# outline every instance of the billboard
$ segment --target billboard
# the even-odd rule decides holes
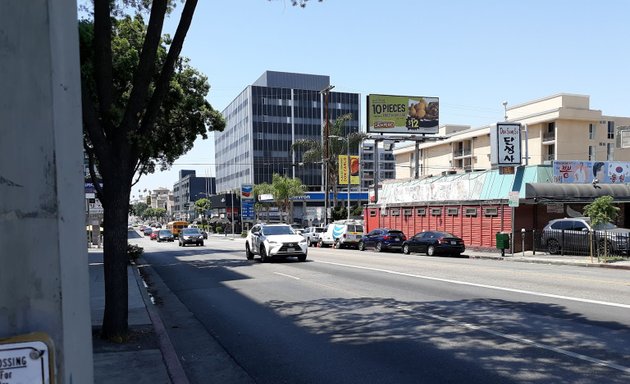
[[[553,161],[553,174],[554,182],[559,183],[592,183],[595,178],[598,183],[609,184],[624,184],[630,182],[630,162],[602,161]]]
[[[339,155],[338,164],[339,168],[338,185],[348,185],[348,156],[344,155]],[[360,185],[360,176],[359,178],[360,167],[359,156],[350,156],[350,184],[356,185]]]
[[[439,127],[439,98],[435,97],[417,96],[404,96],[382,95],[367,95],[367,133],[404,134],[437,134]]]

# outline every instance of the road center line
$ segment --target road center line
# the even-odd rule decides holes
[[[273,273],[279,275],[290,278],[297,280],[301,280],[301,279],[295,276],[290,275],[278,272],[275,272]]]
[[[434,277],[422,275],[407,273],[384,269],[332,262],[318,260],[315,262],[320,263],[352,268],[386,273],[396,275],[416,278],[435,281],[445,282],[454,284],[484,288],[536,296],[552,298],[601,305],[621,308],[630,309],[630,305],[587,299],[566,296],[532,291],[509,288],[483,284]]]

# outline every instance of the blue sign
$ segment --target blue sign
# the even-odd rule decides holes
[[[323,201],[325,197],[325,192],[306,192],[304,195],[291,198],[292,201],[309,201],[313,200],[318,201]],[[368,200],[368,192],[350,192],[350,200]],[[337,192],[337,200],[346,200],[348,196],[347,197],[347,192]],[[334,193],[329,193],[329,199],[333,200]]]

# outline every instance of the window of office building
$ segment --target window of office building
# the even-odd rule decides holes
[[[590,161],[594,160],[595,154],[594,148],[593,146],[589,146],[588,149],[588,160]]]
[[[607,126],[607,138],[610,139],[614,139],[614,133],[615,125],[614,121],[608,121]]]
[[[595,125],[591,123],[590,125],[589,123],[589,138],[590,140],[594,140],[595,139],[596,129]]]

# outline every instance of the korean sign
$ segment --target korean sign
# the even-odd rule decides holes
[[[356,185],[360,184],[360,180],[359,173],[360,169],[359,160],[359,156],[350,156],[350,184]],[[338,160],[339,168],[339,185],[348,185],[348,163],[346,155],[340,155]]]
[[[439,123],[439,97],[411,96],[373,95],[367,95],[367,133],[374,133],[409,134],[434,134],[438,133]]]
[[[497,123],[496,130],[491,130],[492,165],[505,166],[513,166],[521,164],[521,125],[518,123]]]
[[[630,182],[630,162],[590,161],[575,160],[571,161],[553,161],[553,178],[555,183],[592,183],[594,179],[603,184],[622,184]]]

